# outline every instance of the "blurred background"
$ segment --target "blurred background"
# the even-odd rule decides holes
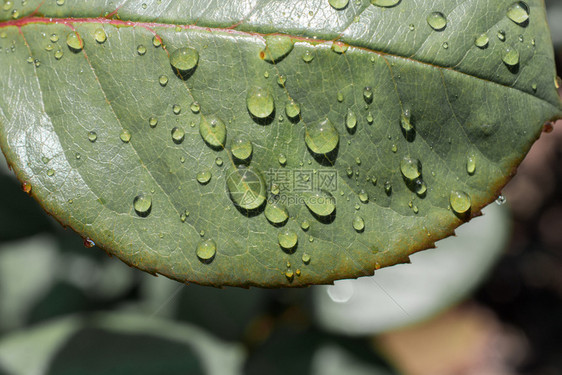
[[[484,215],[459,228],[457,236],[439,242],[437,248],[413,255],[411,264],[379,270],[375,276],[298,290],[218,289],[182,284],[132,269],[98,249],[85,247],[82,238],[47,216],[34,200],[26,195],[2,159],[0,174],[0,375],[65,374],[218,374],[475,375],[562,375],[562,132],[562,130],[562,122],[548,126],[502,194],[504,198],[484,209]],[[547,0],[548,14],[557,56],[557,70],[562,73],[562,1]]]

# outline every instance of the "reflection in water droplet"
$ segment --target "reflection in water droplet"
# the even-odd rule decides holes
[[[288,101],[285,107],[285,111],[287,116],[291,119],[293,119],[297,118],[300,114],[300,106],[298,103],[291,99],[292,100]]]
[[[131,134],[128,130],[124,129],[123,129],[120,134],[120,138],[122,142],[127,143],[129,142],[131,138]]]
[[[314,123],[310,125],[306,126],[305,139],[305,143],[312,152],[316,154],[327,154],[333,151],[337,147],[339,140],[339,133],[329,119],[325,119],[324,121]]]
[[[89,141],[93,143],[94,142],[97,140],[97,133],[95,131],[91,131],[88,133],[88,137]]]
[[[248,92],[246,102],[248,110],[253,116],[257,118],[262,119],[269,117],[273,112],[275,108],[273,96],[268,89],[261,87],[252,87]]]
[[[83,41],[80,37],[76,32],[70,32],[67,36],[66,41],[67,45],[71,51],[76,52],[78,52],[82,50],[84,46]]]
[[[138,216],[143,217],[145,217],[149,215],[151,211],[152,205],[152,198],[143,194],[138,194],[133,200],[133,207]]]
[[[339,10],[343,9],[348,6],[349,0],[329,0],[329,5],[330,3],[331,7],[337,10]]]
[[[338,303],[346,303],[353,297],[354,293],[354,288],[352,280],[336,280],[333,285],[328,286],[326,290],[328,295],[333,302]]]
[[[152,39],[152,43],[155,48],[157,48],[161,46],[162,45],[162,41],[160,37],[156,35],[154,35]]]
[[[489,36],[488,38],[487,34],[483,33],[475,39],[475,45],[479,48],[483,49],[487,47],[489,43]]]
[[[231,147],[231,151],[233,156],[237,159],[241,161],[247,161],[251,156],[253,151],[253,147],[252,142],[244,138],[237,138],[233,143]]]
[[[107,36],[105,32],[102,28],[99,28],[95,30],[94,34],[94,38],[96,41],[97,42],[101,44],[105,42],[107,40]]]
[[[212,173],[208,170],[205,170],[203,171],[198,172],[196,178],[199,183],[203,185],[208,184],[212,177]]]
[[[512,4],[508,9],[507,13],[507,17],[514,22],[519,25],[523,25],[528,21],[529,17],[529,8],[526,3],[522,2],[523,1],[519,1]]]
[[[381,7],[392,7],[398,4],[401,0],[371,0],[371,4]]]
[[[286,230],[284,231],[279,233],[278,236],[278,242],[281,248],[286,251],[290,251],[294,249],[296,246],[298,242],[298,237],[296,233],[290,230]]]
[[[361,232],[364,230],[365,226],[365,225],[364,221],[362,217],[357,215],[358,216],[355,216],[352,223],[353,227],[357,232]]]
[[[427,22],[431,28],[437,31],[441,31],[444,30],[447,25],[447,20],[444,14],[440,12],[432,12],[427,18]]]
[[[199,260],[203,263],[207,264],[211,263],[214,259],[216,255],[216,251],[217,249],[215,241],[211,239],[206,239],[208,240],[201,241],[197,246],[196,250],[196,254]]]
[[[188,72],[192,70],[197,66],[199,58],[199,54],[195,49],[188,47],[185,47],[174,50],[170,55],[170,62],[171,66],[179,72]]]
[[[227,187],[231,198],[234,204],[239,207],[246,210],[253,210],[259,208],[264,203],[267,198],[267,191],[265,181],[261,173],[258,169],[241,165],[237,169],[231,170],[226,179]]]
[[[199,127],[200,134],[203,139],[210,147],[218,149],[223,148],[226,140],[226,127],[224,123],[218,116],[214,115],[208,115],[201,118],[200,122]]]
[[[185,132],[182,128],[178,127],[174,127],[171,131],[171,135],[173,142],[177,144],[181,144],[183,141],[185,137]]]
[[[265,212],[264,213],[266,218],[270,223],[280,225],[278,224],[283,224],[287,221],[289,216],[287,209],[283,205],[272,202],[268,202],[265,208]]]
[[[460,214],[465,214],[470,210],[471,206],[471,201],[470,196],[466,193],[462,191],[452,191],[449,200],[451,207],[455,213]]]
[[[407,180],[411,181],[415,180],[421,176],[421,164],[419,160],[408,157],[406,157],[401,160],[400,169],[402,174]]]
[[[308,208],[312,212],[318,216],[323,217],[327,217],[331,215],[335,211],[336,207],[336,203],[335,199],[331,193],[324,190],[313,192],[308,192],[304,194],[305,199],[305,203]]]

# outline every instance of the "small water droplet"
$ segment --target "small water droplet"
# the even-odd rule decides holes
[[[452,191],[450,195],[449,201],[452,209],[456,213],[461,215],[466,213],[470,210],[471,206],[471,201],[470,196],[466,193],[462,191]]]
[[[285,85],[286,81],[286,77],[283,75],[279,75],[277,79],[277,82],[279,86],[283,87]]]
[[[305,193],[305,203],[309,210],[318,216],[323,217],[327,217],[333,214],[336,208],[335,202],[336,203],[335,199],[331,193],[324,190],[313,192],[309,192]]]
[[[363,96],[366,103],[372,103],[373,99],[373,92],[371,87],[365,87],[363,91]]]
[[[364,219],[360,216],[356,215],[353,220],[352,224],[354,229],[358,232],[362,232],[364,230],[365,226]]]
[[[337,10],[341,10],[348,6],[349,0],[329,0],[329,3],[331,7]]]
[[[409,181],[413,181],[417,179],[421,176],[421,165],[420,160],[408,157],[406,157],[401,160],[400,167],[401,172],[404,178]]]
[[[474,155],[468,155],[466,165],[467,172],[469,175],[473,175],[475,173],[476,167],[476,159]]]
[[[13,1],[11,0],[5,0],[3,6],[3,10],[6,11],[11,10],[13,6]]]
[[[529,19],[529,8],[527,4],[521,1],[517,1],[510,6],[507,11],[507,17],[514,22],[519,25],[524,25]]]
[[[66,41],[67,45],[71,51],[76,52],[78,52],[82,50],[84,46],[83,40],[80,37],[76,32],[70,32],[67,36]]]
[[[95,246],[96,245],[94,241],[87,237],[83,239],[83,245],[87,248],[91,248]],[[70,200],[69,203],[71,203]]]
[[[225,143],[227,134],[226,127],[224,123],[218,116],[214,115],[208,115],[201,118],[199,126],[200,135],[207,145],[215,149],[222,149]]]
[[[308,230],[310,227],[310,223],[306,220],[304,220],[301,224],[301,229],[304,231],[308,231]]]
[[[496,202],[496,204],[500,206],[505,204],[507,201],[507,200],[504,195],[499,195],[495,202]]]
[[[415,29],[415,25],[414,24],[410,24],[409,26],[409,30],[412,31],[416,30]]]
[[[156,35],[154,35],[152,39],[152,43],[155,48],[157,48],[161,46],[162,45],[162,41],[160,37]]]
[[[197,173],[196,178],[199,183],[203,185],[208,184],[212,177],[212,173],[208,170],[205,170]]]
[[[311,124],[306,127],[305,138],[305,142],[310,151],[316,154],[327,154],[333,151],[337,146],[339,142],[339,133],[330,120],[326,118],[325,120]]]
[[[348,49],[349,45],[345,43],[336,41],[334,42],[332,42],[331,49],[336,53],[341,54],[345,53]]]
[[[51,177],[51,175],[52,177],[55,173],[54,169],[50,168],[52,169],[48,169],[47,171],[47,175]]]
[[[181,109],[182,110],[180,105],[176,104],[175,103],[172,107],[173,113],[177,115],[178,115],[181,113]]]
[[[50,37],[50,41],[54,43],[58,42],[59,38],[59,37],[56,33],[52,33]]]
[[[384,188],[385,192],[388,196],[390,196],[392,192],[392,185],[390,181],[386,181],[384,184]]]
[[[215,164],[220,167],[221,166],[223,165],[223,161],[222,158],[218,157],[215,160]]]
[[[250,140],[243,138],[238,138],[234,140],[234,141],[231,147],[231,151],[233,156],[237,159],[241,161],[246,161],[252,156],[253,148],[252,142]]]
[[[368,193],[364,190],[361,190],[358,195],[359,198],[362,203],[368,203],[369,199]]]
[[[185,47],[174,50],[170,55],[170,62],[171,66],[175,69],[177,73],[183,73],[192,71],[197,65],[199,60],[199,56],[198,51],[194,49],[189,47]]]
[[[268,62],[273,63],[281,61],[285,57],[292,51],[294,46],[294,42],[292,38],[288,36],[284,35],[269,35],[264,38],[266,44],[264,49],[260,53],[260,58]]]
[[[487,34],[483,33],[475,39],[475,44],[477,47],[482,49],[487,48],[487,47],[489,43],[489,38]]]
[[[290,230],[286,230],[281,232],[278,234],[278,242],[280,246],[284,251],[288,252],[292,252],[296,246],[298,242],[298,237],[296,233]]]
[[[383,7],[392,7],[398,4],[401,0],[371,0],[371,4],[376,6]]]
[[[167,85],[168,81],[168,77],[165,75],[161,75],[159,78],[159,84],[163,87],[165,87]]]
[[[271,223],[276,225],[280,225],[286,223],[289,217],[287,209],[283,205],[269,201],[266,206],[264,213],[267,220]]]
[[[415,129],[412,123],[411,118],[411,111],[407,108],[405,108],[402,112],[400,120],[400,124],[402,131],[403,135],[405,136],[407,140],[412,141],[415,131]]]
[[[418,196],[423,197],[427,191],[427,187],[424,181],[420,178],[415,181],[415,191]]]
[[[348,109],[348,113],[347,111],[345,122],[346,122],[346,126],[349,132],[351,132],[351,133],[355,131],[357,123],[357,118],[354,112],[350,109]]]
[[[393,144],[391,147],[391,151],[394,153],[396,153],[398,149],[396,144]]]
[[[252,87],[248,92],[247,98],[246,100],[247,108],[251,115],[259,119],[263,119],[269,117],[273,112],[275,108],[274,101],[273,97],[271,93],[268,89],[261,87]]]
[[[200,111],[200,106],[198,102],[196,101],[195,101],[191,103],[190,107],[191,111],[195,114],[198,114]]]
[[[97,133],[95,131],[91,131],[88,133],[88,137],[89,141],[93,143],[94,142],[97,140]]]
[[[120,134],[120,138],[122,142],[127,143],[129,142],[131,138],[131,134],[128,130],[124,129],[123,129]]]
[[[96,41],[97,42],[101,44],[105,42],[107,39],[107,35],[103,28],[97,28],[94,33],[94,38]]]
[[[197,246],[196,251],[196,255],[201,262],[205,264],[211,263],[214,259],[216,255],[217,247],[215,241],[211,239],[207,239],[200,242]]]
[[[448,49],[449,47],[449,46],[448,42],[443,42],[442,44],[442,48],[444,49]]]
[[[60,60],[63,56],[63,51],[59,49],[60,50],[55,51],[54,56],[56,60]]]
[[[314,55],[308,50],[303,54],[302,58],[305,63],[309,63],[314,59]]]
[[[506,34],[504,30],[499,30],[497,34],[498,39],[503,42],[506,40]]]
[[[518,65],[519,63],[519,53],[516,49],[512,48],[506,48],[502,56],[502,61],[509,67],[514,67]]]
[[[149,120],[149,125],[151,128],[155,128],[156,127],[158,123],[158,119],[155,117],[150,117]]]
[[[311,256],[309,254],[305,253],[304,252],[301,258],[301,259],[303,263],[308,265],[309,264],[311,260]]]
[[[441,31],[445,29],[447,25],[447,20],[444,14],[440,12],[432,12],[427,18],[427,22],[429,26],[433,29],[437,31]]]
[[[246,210],[253,210],[259,208],[267,200],[267,192],[265,180],[259,170],[254,168],[241,165],[229,173],[226,179],[227,187],[231,198],[234,204],[239,207]]]
[[[292,100],[288,101],[285,107],[285,112],[287,116],[291,119],[296,119],[300,114],[300,106],[298,103],[291,99]]]
[[[172,139],[175,144],[181,144],[183,141],[185,137],[185,132],[183,129],[183,128],[178,127],[174,127],[171,131],[171,135]]]
[[[145,217],[149,215],[151,211],[152,207],[152,198],[149,196],[142,194],[138,194],[133,200],[133,205],[134,209],[138,216],[143,217]]]
[[[283,154],[279,154],[278,159],[279,164],[283,166],[285,166],[287,162],[287,159],[285,155]]]

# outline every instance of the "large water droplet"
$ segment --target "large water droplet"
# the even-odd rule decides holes
[[[337,147],[339,140],[339,134],[337,130],[329,119],[324,120],[307,126],[305,134],[305,143],[312,152],[316,154],[327,154],[333,151]]]
[[[76,52],[78,52],[82,50],[84,46],[83,40],[80,37],[76,32],[70,32],[67,36],[66,41],[67,45],[71,51]]]
[[[368,203],[369,199],[369,195],[368,194],[365,190],[361,190],[358,195],[359,198],[362,203]]]
[[[268,89],[260,87],[252,87],[248,92],[246,102],[248,110],[253,116],[257,118],[262,119],[269,117],[273,112],[275,108],[273,96]]]
[[[260,53],[260,57],[266,61],[272,63],[280,61],[291,52],[294,46],[294,42],[291,37],[283,35],[269,35],[265,37],[266,46]]]
[[[226,178],[227,187],[232,200],[235,205],[245,210],[253,210],[259,208],[265,201],[267,197],[267,191],[265,181],[260,171],[254,168],[243,165],[231,171]]]
[[[508,9],[507,13],[507,17],[514,22],[519,25],[524,25],[529,19],[529,8],[527,4],[521,1],[519,1],[512,4]]]
[[[305,193],[305,203],[309,210],[318,216],[323,217],[327,217],[333,214],[336,208],[336,203],[335,199],[331,193],[324,190],[313,192],[309,192]]]
[[[241,161],[247,161],[251,156],[253,151],[253,147],[252,142],[244,138],[237,138],[233,143],[231,147],[231,151],[233,156],[237,159]]]
[[[203,185],[208,184],[212,177],[212,173],[208,170],[205,170],[197,173],[196,178],[199,183]]]
[[[296,119],[300,114],[300,106],[298,103],[291,99],[292,100],[288,101],[285,107],[285,111],[287,116],[291,119]]]
[[[405,179],[411,181],[415,180],[421,176],[421,164],[419,160],[408,157],[404,157],[401,162],[400,167],[401,172]]]
[[[173,142],[177,144],[181,144],[183,141],[185,137],[185,132],[182,128],[178,127],[174,127],[171,131],[171,135]]]
[[[516,67],[519,63],[519,53],[516,49],[512,48],[506,48],[502,56],[502,61],[509,67]]]
[[[337,10],[339,10],[343,9],[348,6],[349,0],[329,0],[329,3],[331,7]]]
[[[470,210],[471,206],[471,201],[470,196],[466,193],[462,191],[452,191],[449,199],[451,207],[455,213],[462,215],[466,213]]]
[[[402,0],[371,0],[371,4],[381,7],[392,7],[398,4]]]
[[[133,207],[138,216],[143,217],[145,217],[149,215],[151,211],[152,205],[152,200],[151,196],[143,195],[145,194],[138,194],[133,200]]]
[[[437,31],[441,31],[445,29],[447,25],[447,20],[444,14],[440,12],[432,12],[427,18],[427,22],[431,28]]]
[[[163,87],[165,87],[167,85],[168,81],[168,77],[165,75],[161,75],[159,78],[159,84]]]
[[[400,121],[400,124],[402,131],[403,134],[409,142],[414,140],[415,133],[415,129],[412,123],[411,118],[411,113],[409,109],[405,108],[402,113]]]
[[[94,38],[96,41],[97,42],[101,44],[105,42],[107,40],[107,36],[104,30],[105,29],[99,28],[95,30],[94,34]]]
[[[216,254],[217,247],[215,241],[211,239],[206,239],[208,240],[201,241],[197,246],[196,250],[196,254],[199,260],[203,263],[207,264],[211,263],[214,259]]]
[[[124,129],[123,129],[120,134],[120,138],[122,142],[127,143],[129,143],[131,139],[131,134],[128,130]]]
[[[88,134],[88,138],[91,143],[96,142],[97,138],[97,133],[94,131],[90,131]]]
[[[211,147],[217,149],[223,148],[226,140],[226,127],[224,123],[218,116],[214,115],[208,115],[201,118],[200,122],[199,127],[200,134],[204,141]]]
[[[292,252],[296,246],[298,242],[298,237],[296,233],[290,230],[286,230],[284,231],[279,233],[278,236],[278,242],[280,246],[283,250],[288,252]]]
[[[347,128],[350,133],[353,133],[355,131],[357,123],[357,118],[354,112],[350,109],[349,109],[346,115],[346,120],[345,118],[346,126]]]
[[[264,214],[269,222],[276,225],[280,225],[286,223],[289,217],[287,209],[283,205],[273,202],[268,202],[266,206]]]
[[[475,39],[475,45],[479,48],[483,49],[487,47],[489,43],[489,38],[487,34],[483,33]]]
[[[357,232],[361,232],[364,230],[365,226],[364,219],[360,216],[356,215],[358,216],[355,216],[352,223],[353,227]]]
[[[198,63],[199,57],[197,50],[189,47],[185,47],[174,50],[170,55],[170,64],[179,74],[192,71],[196,67]]]

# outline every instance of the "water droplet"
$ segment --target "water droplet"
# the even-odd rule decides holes
[[[218,116],[214,115],[208,115],[201,118],[199,126],[200,135],[206,143],[208,145],[213,148],[218,149],[223,149],[226,139],[226,133],[227,135],[226,127],[224,123]]]
[[[407,140],[412,141],[415,130],[411,120],[411,114],[410,110],[406,108],[406,109],[403,110],[400,120],[400,124],[403,134],[407,139]]]
[[[332,51],[337,52],[335,53],[341,54],[345,53],[348,49],[348,44],[341,42],[333,42],[331,46]]]
[[[507,200],[504,195],[499,195],[495,202],[496,202],[496,204],[500,206],[505,204],[507,201]]]
[[[311,260],[311,256],[309,254],[305,253],[304,252],[301,258],[301,259],[303,263],[308,265],[309,264]]]
[[[251,157],[253,150],[253,146],[251,141],[247,139],[243,138],[237,138],[233,143],[231,147],[231,151],[233,156],[237,159],[241,161],[247,161]]]
[[[264,214],[267,220],[271,223],[276,225],[285,224],[289,217],[287,209],[283,206],[274,202],[268,202],[265,208]]]
[[[65,0],[56,0],[56,4],[60,6],[64,5],[65,4]]]
[[[57,34],[53,33],[50,37],[50,41],[54,43],[58,42],[59,38],[59,36]]]
[[[519,1],[514,3],[508,8],[507,13],[507,17],[514,22],[519,25],[524,25],[529,19],[529,8],[526,3],[522,2],[523,1]]]
[[[415,181],[415,190],[417,195],[421,197],[423,197],[427,191],[427,187],[425,183],[422,179],[419,179]]]
[[[415,29],[415,25],[414,24],[410,24],[409,26],[409,30],[412,31],[416,30]]]
[[[499,30],[497,34],[498,39],[503,42],[506,40],[506,35],[505,31],[501,30]]]
[[[331,193],[324,190],[313,192],[309,192],[305,193],[305,203],[309,210],[318,216],[323,217],[327,217],[333,214],[336,208],[335,199]]]
[[[327,154],[333,151],[337,147],[339,140],[339,133],[329,119],[325,119],[324,121],[317,122],[307,126],[305,134],[305,143],[312,152],[316,154]]]
[[[365,226],[364,219],[360,216],[356,215],[358,216],[355,216],[352,223],[353,227],[357,232],[361,232],[364,230]]]
[[[203,185],[208,184],[212,177],[212,173],[208,170],[205,170],[197,173],[196,178],[199,183]]]
[[[89,141],[93,143],[94,142],[97,140],[97,133],[95,131],[91,131],[88,133],[88,137]]]
[[[39,59],[35,59],[34,61],[34,65],[37,67],[38,67],[42,64],[41,63]]]
[[[308,50],[303,54],[302,58],[305,63],[309,63],[314,59],[314,55]]]
[[[371,4],[381,7],[392,7],[398,4],[401,0],[371,0]]]
[[[20,14],[18,10],[17,9],[13,9],[11,15],[13,19],[14,19],[18,18]]]
[[[120,138],[122,142],[127,143],[129,142],[131,138],[131,134],[128,130],[124,129],[123,129],[120,134]]]
[[[502,56],[502,61],[509,67],[514,67],[518,65],[519,63],[519,53],[516,49],[512,48],[506,48]]]
[[[345,120],[346,126],[349,132],[354,132],[356,128],[357,122],[357,118],[354,112],[350,109],[349,109],[346,115],[346,119]]]
[[[196,254],[198,258],[202,263],[207,264],[211,263],[214,259],[216,255],[217,246],[214,240],[210,239],[207,239],[200,242],[197,246],[196,250]]]
[[[285,275],[288,280],[292,282],[292,281],[294,277],[294,272],[290,269],[289,269],[285,271]]]
[[[409,181],[413,181],[421,176],[421,164],[419,160],[408,157],[406,157],[401,160],[400,167],[401,172],[405,179]]]
[[[448,49],[449,47],[449,46],[448,42],[443,42],[442,44],[442,48],[444,49]]]
[[[138,216],[143,217],[145,217],[149,215],[151,211],[152,207],[152,198],[143,194],[138,194],[133,200],[133,205],[134,209]]]
[[[487,34],[483,33],[475,39],[475,44],[477,47],[482,49],[487,48],[487,47],[489,43],[489,38]]]
[[[286,103],[285,110],[286,114],[289,118],[293,119],[297,118],[300,114],[300,105],[292,99]]]
[[[267,198],[267,191],[265,181],[261,173],[257,169],[243,165],[241,165],[229,173],[226,179],[227,186],[232,200],[235,205],[246,210],[253,210],[259,208],[264,203]]]
[[[269,117],[273,112],[275,108],[273,96],[268,89],[260,87],[252,87],[248,92],[247,98],[246,100],[247,108],[251,115],[257,118],[262,119]]]
[[[390,181],[386,181],[384,184],[384,188],[385,192],[388,196],[390,196],[392,192],[392,185]]]
[[[371,87],[365,87],[363,91],[363,96],[366,103],[372,103],[373,99],[373,92]]]
[[[173,113],[177,115],[179,115],[181,112],[181,106],[177,104],[174,104],[172,107]]]
[[[288,36],[282,35],[269,35],[265,37],[265,47],[260,53],[260,58],[268,62],[272,63],[281,61],[285,57],[292,51],[294,46],[294,42],[292,38]]]
[[[303,231],[307,231],[310,227],[310,223],[306,220],[304,220],[301,224],[301,228]]]
[[[87,248],[91,248],[95,246],[96,245],[94,241],[87,237],[83,239],[83,245]],[[70,199],[69,203],[73,202]]]
[[[469,175],[473,175],[475,173],[476,167],[476,159],[474,155],[469,155],[467,158],[466,166],[467,172]]]
[[[59,49],[60,50],[55,51],[54,56],[56,60],[60,60],[63,56],[63,51]]]
[[[168,81],[168,77],[165,75],[161,75],[159,78],[159,84],[163,87],[165,87],[167,85]]]
[[[278,234],[278,242],[282,249],[286,251],[291,252],[296,246],[298,242],[298,237],[296,233],[290,230],[286,230],[281,232]]]
[[[279,164],[283,166],[285,166],[287,162],[287,159],[285,155],[283,154],[279,154],[278,159]]]
[[[441,31],[444,30],[447,25],[447,20],[444,14],[440,12],[432,12],[427,18],[427,22],[431,28],[437,31]]]
[[[54,169],[50,168],[52,169],[48,169],[47,171],[47,175],[50,177],[54,175],[55,173]]]
[[[286,77],[283,75],[279,75],[277,81],[278,85],[282,87],[285,85],[286,81]]]
[[[175,144],[181,144],[183,141],[185,137],[185,132],[182,128],[178,127],[174,127],[171,131],[171,135],[172,139]]]
[[[470,196],[466,193],[462,191],[452,191],[450,195],[449,201],[452,209],[456,213],[461,215],[466,213],[470,210],[471,206],[471,201]]]
[[[13,5],[13,1],[9,0],[5,0],[3,5],[3,9],[4,11],[8,11],[8,10],[12,9]]]
[[[195,114],[198,114],[200,111],[200,106],[198,102],[196,101],[195,101],[191,103],[190,107],[191,111]]]
[[[339,10],[343,9],[348,6],[349,0],[329,0],[329,3],[331,7],[337,10]]]
[[[149,125],[151,128],[155,128],[156,127],[158,123],[158,119],[155,117],[150,117],[149,120]]]
[[[368,193],[364,190],[361,190],[358,195],[359,198],[362,203],[368,203],[369,199]]]
[[[45,50],[49,52],[53,50],[54,48],[53,44],[49,44],[51,43],[48,44],[45,46]]]
[[[83,40],[80,37],[76,32],[70,32],[67,36],[66,41],[67,45],[71,51],[76,52],[78,52],[82,50],[84,46]]]
[[[393,144],[391,147],[391,151],[394,153],[396,153],[398,149],[396,144]]]
[[[154,35],[152,39],[152,43],[155,48],[157,48],[161,46],[162,45],[162,41],[160,37],[156,35]]]
[[[94,33],[94,38],[96,41],[97,42],[101,44],[105,42],[107,40],[107,36],[103,28],[97,28]]]
[[[184,47],[174,50],[170,55],[170,64],[177,72],[182,73],[188,72],[193,70],[197,65],[199,60],[199,56],[198,51],[194,49],[189,47]]]

